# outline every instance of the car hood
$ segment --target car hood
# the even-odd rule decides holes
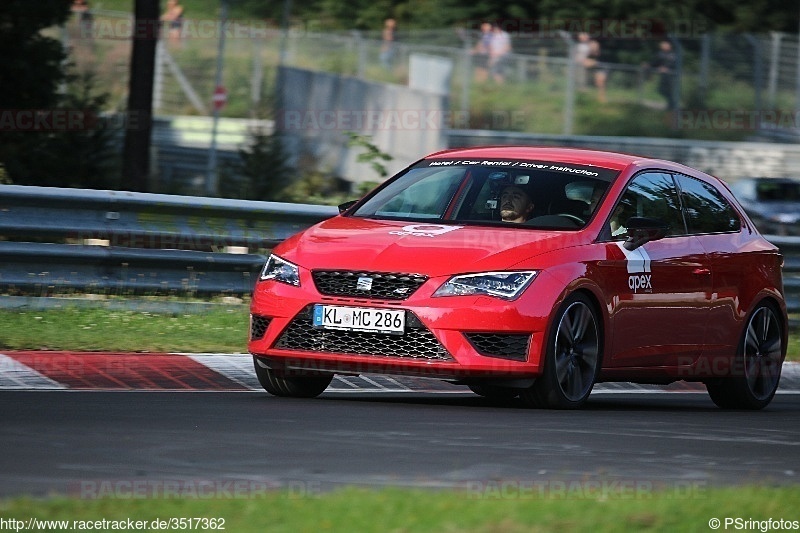
[[[413,272],[433,277],[462,272],[474,272],[527,267],[518,265],[527,259],[546,252],[576,245],[581,239],[579,232],[538,230],[526,228],[503,228],[415,223],[406,221],[390,221],[338,216],[318,224],[288,240],[274,251],[283,258],[308,269],[324,268],[328,269]]]

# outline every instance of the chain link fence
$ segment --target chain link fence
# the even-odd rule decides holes
[[[279,64],[336,73],[374,81],[409,84],[411,57],[421,54],[443,58],[450,63],[448,90],[452,109],[461,120],[451,127],[557,133],[601,133],[587,130],[594,118],[612,109],[633,105],[656,111],[666,109],[665,97],[658,92],[658,75],[646,66],[658,48],[658,40],[599,38],[602,52],[598,69],[586,69],[572,61],[576,44],[575,36],[564,32],[511,34],[512,52],[505,59],[499,77],[488,76],[480,56],[472,53],[480,33],[463,29],[400,32],[389,55],[378,32],[321,33],[294,28],[285,33],[263,22],[232,20],[223,30],[218,21],[186,19],[180,39],[165,38],[160,48],[155,93],[157,115],[210,114],[219,34],[225,31],[224,82],[229,99],[222,116],[246,118],[269,118],[275,68]],[[714,33],[672,39],[678,60],[676,65],[677,93],[682,110],[713,112],[736,109],[762,125],[773,117],[781,130],[794,129],[794,118],[800,96],[798,36],[776,33],[761,35]],[[71,50],[70,60],[82,71],[94,71],[99,86],[110,93],[117,110],[125,107],[133,20],[128,12],[96,11],[90,26],[71,20],[62,30],[63,41]],[[596,70],[603,70],[605,81],[604,96],[596,84]]]

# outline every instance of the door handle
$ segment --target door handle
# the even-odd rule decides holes
[[[693,274],[700,276],[704,276],[711,275],[711,270],[707,268],[704,268],[700,267],[693,270]]]

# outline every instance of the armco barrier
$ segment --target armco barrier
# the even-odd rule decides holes
[[[0,185],[0,239],[0,292],[42,296],[67,292],[81,292],[126,295],[197,295],[220,294],[242,295],[250,292],[265,258],[266,250],[298,231],[337,214],[335,207],[124,192]],[[800,313],[800,237],[768,236],[782,251],[785,257],[784,280],[790,312]]]
[[[767,235],[766,238],[779,247],[784,257],[784,287],[787,306],[790,313],[800,313],[800,237],[790,236],[781,236]]]
[[[97,246],[78,246],[69,244],[0,242],[0,254],[4,259],[0,275],[0,286],[8,290],[43,296],[72,291],[124,295],[246,294],[252,290],[255,278],[264,263],[264,256],[253,254],[238,254],[177,250],[160,250]]]
[[[196,294],[248,294],[264,261],[264,252],[298,231],[337,214],[335,207],[125,192],[15,186],[0,186],[0,253],[0,290],[9,294],[46,295],[68,292],[115,294],[189,295]]]
[[[337,213],[336,207],[141,193],[5,185],[0,187],[0,235],[11,237],[84,240],[89,239],[106,239],[109,245],[139,248],[165,248],[214,251],[227,247],[270,248],[296,232]]]

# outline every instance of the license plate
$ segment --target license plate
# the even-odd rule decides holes
[[[399,335],[404,334],[405,322],[405,311],[401,310],[367,308],[355,307],[335,306],[316,304],[313,311],[313,326],[320,328],[383,333]]]

